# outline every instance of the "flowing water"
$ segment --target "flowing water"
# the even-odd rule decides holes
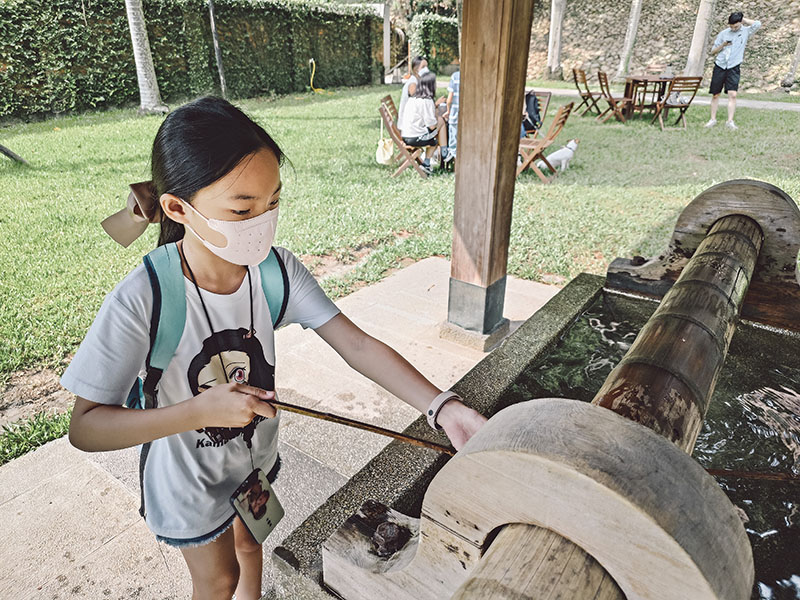
[[[738,472],[736,476],[717,477],[717,481],[740,512],[753,549],[756,578],[752,599],[777,600],[800,599],[800,339],[741,323],[734,337],[722,372],[717,382],[703,428],[698,438],[693,455],[704,468]],[[536,397],[559,397],[591,401],[609,373],[627,351],[639,330],[655,307],[654,303],[606,295],[585,312],[565,333],[558,344],[541,360],[532,363],[503,398],[509,404]],[[769,473],[785,480],[746,478],[747,473]]]

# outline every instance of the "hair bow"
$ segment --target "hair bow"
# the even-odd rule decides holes
[[[129,184],[130,191],[125,208],[109,216],[101,222],[102,227],[111,238],[126,248],[145,231],[148,224],[158,222],[159,218],[159,204],[155,188],[152,181]]]

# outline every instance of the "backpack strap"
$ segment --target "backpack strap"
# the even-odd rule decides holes
[[[289,290],[288,276],[284,262],[273,247],[266,259],[259,264],[260,275],[262,288],[270,311],[273,327],[277,329],[285,313],[288,302]]]
[[[183,333],[186,317],[186,305],[185,286],[180,254],[175,243],[171,243],[158,247],[142,258],[148,274],[153,296],[153,305],[150,328],[150,349],[146,361],[146,375],[143,383],[137,380],[135,387],[139,388],[139,407],[147,409],[157,407],[156,389],[163,373],[174,355]],[[144,469],[152,442],[142,444],[139,468],[141,498],[140,515],[145,517],[144,482]]]

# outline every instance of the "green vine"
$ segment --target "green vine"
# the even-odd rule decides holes
[[[429,68],[436,73],[441,73],[443,67],[450,64],[458,59],[458,24],[456,18],[450,18],[428,13],[422,13],[414,16],[411,22],[410,43],[412,56],[417,55],[423,56],[428,60]]]
[[[119,0],[0,0],[0,119],[64,113],[138,103],[138,84],[124,3]],[[362,7],[308,0],[216,0],[215,5],[218,31],[229,94],[233,98],[302,91],[309,89],[309,58],[316,60],[315,87],[364,85],[380,79],[382,71],[382,17]],[[165,101],[175,101],[220,90],[205,0],[144,0],[143,7],[159,88]]]

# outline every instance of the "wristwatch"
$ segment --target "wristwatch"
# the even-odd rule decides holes
[[[461,401],[463,399],[457,394],[449,389],[436,396],[430,405],[426,413],[427,423],[435,430],[440,431],[443,429],[437,422],[438,415],[442,408],[448,401],[453,400]]]

